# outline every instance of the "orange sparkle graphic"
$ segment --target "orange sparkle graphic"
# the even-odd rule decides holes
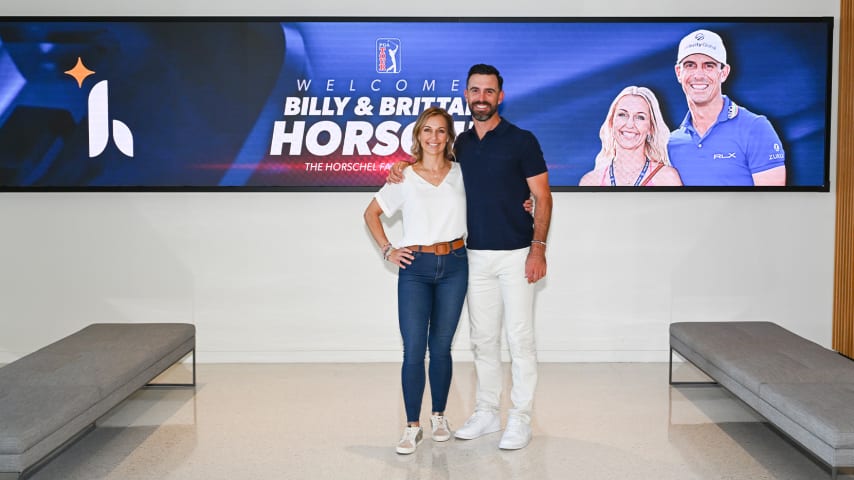
[[[71,69],[63,73],[70,75],[77,81],[79,88],[82,88],[82,84],[85,79],[96,72],[90,70],[83,64],[82,59],[78,57],[76,65]]]

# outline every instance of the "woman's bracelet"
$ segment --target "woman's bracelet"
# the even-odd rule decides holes
[[[383,259],[384,261],[388,261],[390,255],[392,250],[393,250],[393,247],[391,243],[386,243],[382,248],[382,253]]]
[[[539,240],[533,240],[532,239],[531,244],[539,244],[543,246],[544,248],[547,246],[546,242]]]

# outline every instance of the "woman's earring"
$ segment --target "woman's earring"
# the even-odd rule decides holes
[[[648,133],[646,137],[646,139],[647,143],[651,143],[653,138],[651,134]]]

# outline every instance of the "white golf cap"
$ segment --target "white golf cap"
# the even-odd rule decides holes
[[[702,54],[710,57],[723,64],[727,64],[727,54],[721,37],[712,31],[702,29],[692,32],[686,36],[680,41],[677,58],[677,65],[686,57],[693,54]]]

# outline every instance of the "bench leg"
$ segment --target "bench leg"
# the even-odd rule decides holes
[[[715,381],[673,381],[673,356],[674,352],[679,353],[671,345],[670,349],[669,364],[669,384],[675,386],[714,386],[719,384]]]
[[[170,388],[175,387],[196,387],[196,361],[195,348],[187,354],[192,356],[192,383],[148,383],[143,387],[150,388],[154,387],[157,388],[162,388],[166,387]],[[183,358],[176,363],[178,363],[186,357],[186,354]]]

